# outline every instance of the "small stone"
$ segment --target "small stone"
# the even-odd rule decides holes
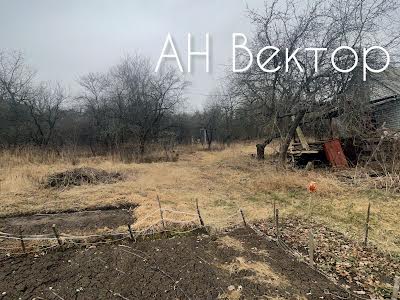
[[[228,285],[228,290],[231,291],[235,290],[235,286],[234,285],[230,285],[229,287]]]
[[[364,295],[367,293],[364,291],[354,291],[356,294],[360,295]]]

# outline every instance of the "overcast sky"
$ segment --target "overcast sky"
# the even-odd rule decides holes
[[[204,33],[209,32],[212,39],[212,72],[207,75],[204,71],[204,61],[200,60],[196,62],[193,75],[188,79],[193,82],[189,92],[189,109],[200,108],[205,96],[216,86],[216,80],[223,75],[222,69],[224,65],[229,64],[231,56],[231,33],[240,32],[250,35],[252,28],[246,16],[246,3],[252,8],[260,8],[264,5],[262,0],[122,0],[0,0],[0,50],[22,50],[29,64],[36,69],[40,80],[60,81],[72,91],[76,92],[78,88],[76,81],[78,77],[89,72],[105,71],[126,54],[137,52],[150,57],[155,67],[168,31],[172,34],[179,49],[182,61],[186,64],[187,32],[192,33],[199,51],[204,50]]]

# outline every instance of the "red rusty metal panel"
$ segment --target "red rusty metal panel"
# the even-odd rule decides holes
[[[343,151],[340,141],[338,139],[334,139],[323,144],[324,151],[328,161],[331,163],[332,167],[346,168],[348,167],[348,163]]]

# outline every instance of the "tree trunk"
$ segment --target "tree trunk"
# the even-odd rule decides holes
[[[286,163],[287,153],[290,143],[294,137],[297,128],[301,122],[306,112],[306,110],[305,109],[301,109],[296,115],[296,116],[289,130],[283,143],[280,148],[280,161],[282,166],[286,168]]]
[[[149,139],[148,134],[149,136],[148,132],[144,131],[145,132],[141,132],[139,136],[139,151],[140,159],[143,159],[144,155],[146,151],[146,145]]]
[[[272,138],[270,138],[266,140],[265,139],[264,143],[256,145],[257,151],[257,159],[260,160],[264,160],[265,158],[265,149],[268,144],[274,139]]]
[[[213,135],[212,130],[206,130],[206,139],[208,147],[208,150],[211,150],[211,146],[213,139]]]
[[[212,140],[210,140],[212,139],[208,140],[207,145],[208,143],[208,150],[212,150],[211,149]]]
[[[144,156],[145,152],[145,143],[144,141],[140,141],[139,149],[140,157],[142,158]]]
[[[260,160],[264,160],[265,158],[265,149],[266,145],[264,144],[258,144],[256,145],[257,151],[257,159]]]

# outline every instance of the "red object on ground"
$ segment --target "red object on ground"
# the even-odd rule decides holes
[[[316,182],[313,181],[308,184],[308,188],[307,188],[310,193],[316,192],[317,188]]]
[[[343,151],[340,141],[338,139],[334,139],[323,144],[324,151],[328,161],[331,163],[332,167],[345,168],[349,168],[348,163]]]

